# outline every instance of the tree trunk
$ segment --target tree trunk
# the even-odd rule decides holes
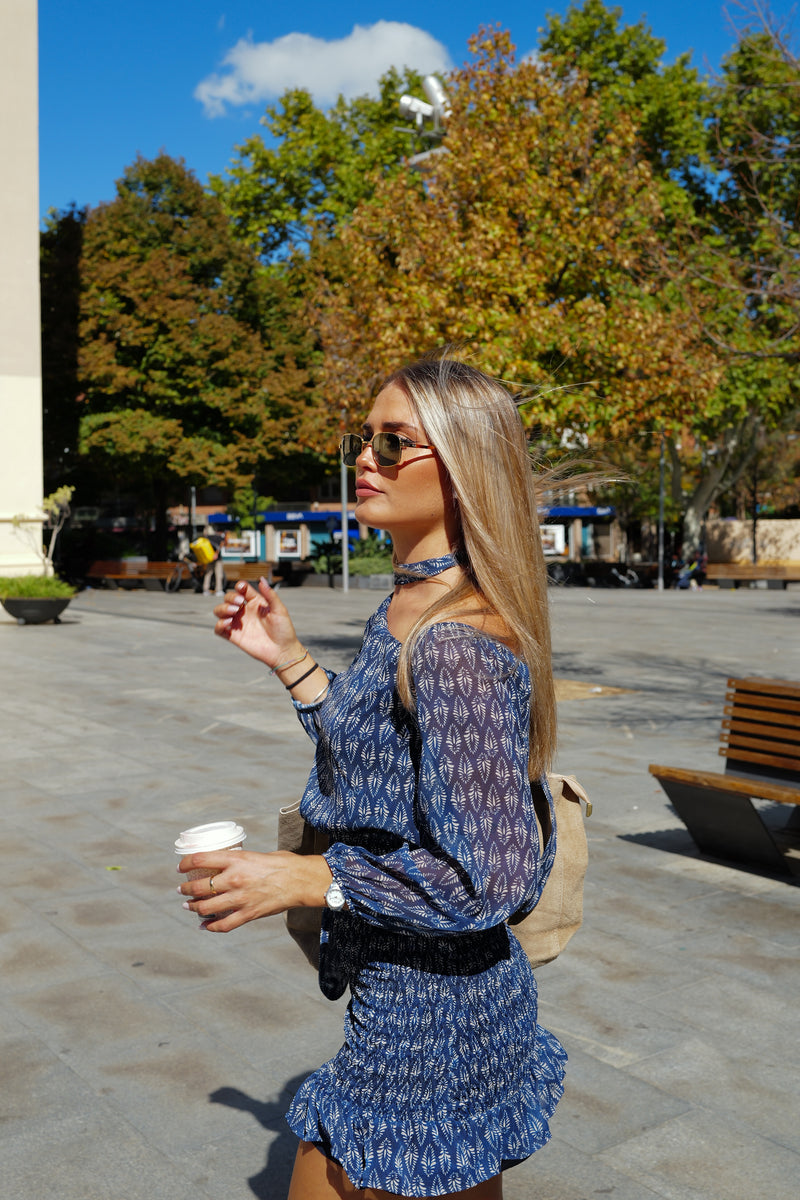
[[[689,556],[700,551],[702,547],[704,521],[709,508],[718,494],[731,487],[741,478],[757,451],[756,435],[759,424],[758,418],[748,418],[737,426],[727,430],[717,442],[714,457],[705,462],[699,480],[685,507],[683,525],[683,557],[686,561]]]

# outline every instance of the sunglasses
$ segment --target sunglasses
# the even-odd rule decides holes
[[[399,464],[404,448],[435,448],[431,445],[418,443],[393,432],[378,432],[370,439],[365,439],[356,434],[348,434],[343,437],[340,444],[342,461],[348,466],[354,466],[358,458],[366,446],[371,446],[376,463],[380,466],[387,467]]]

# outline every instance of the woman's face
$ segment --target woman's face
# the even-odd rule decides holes
[[[408,546],[441,532],[443,541],[449,544],[447,525],[452,506],[449,479],[435,450],[431,448],[404,448],[400,463],[390,467],[378,466],[371,446],[365,446],[356,462],[356,517],[361,523],[389,531],[399,551],[398,541]],[[365,440],[380,432],[393,432],[410,441],[427,445],[428,438],[405,392],[398,384],[391,383],[379,393],[361,431]]]

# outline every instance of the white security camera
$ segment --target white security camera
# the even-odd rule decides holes
[[[399,111],[403,118],[414,121],[418,129],[422,128],[425,119],[433,119],[435,111],[433,105],[410,95],[405,94],[400,97],[399,104]]]
[[[423,88],[428,99],[433,107],[436,125],[450,114],[450,106],[446,91],[437,77],[430,74],[423,79]]]

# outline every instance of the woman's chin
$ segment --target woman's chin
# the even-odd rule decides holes
[[[354,514],[360,521],[362,512],[364,516],[362,523],[369,524],[375,528],[382,528],[382,524],[376,523],[379,515],[377,510],[377,506],[372,505],[372,517],[368,520],[368,515],[370,511],[371,502],[379,496],[379,493],[371,493],[368,495],[357,496],[354,512]]]

